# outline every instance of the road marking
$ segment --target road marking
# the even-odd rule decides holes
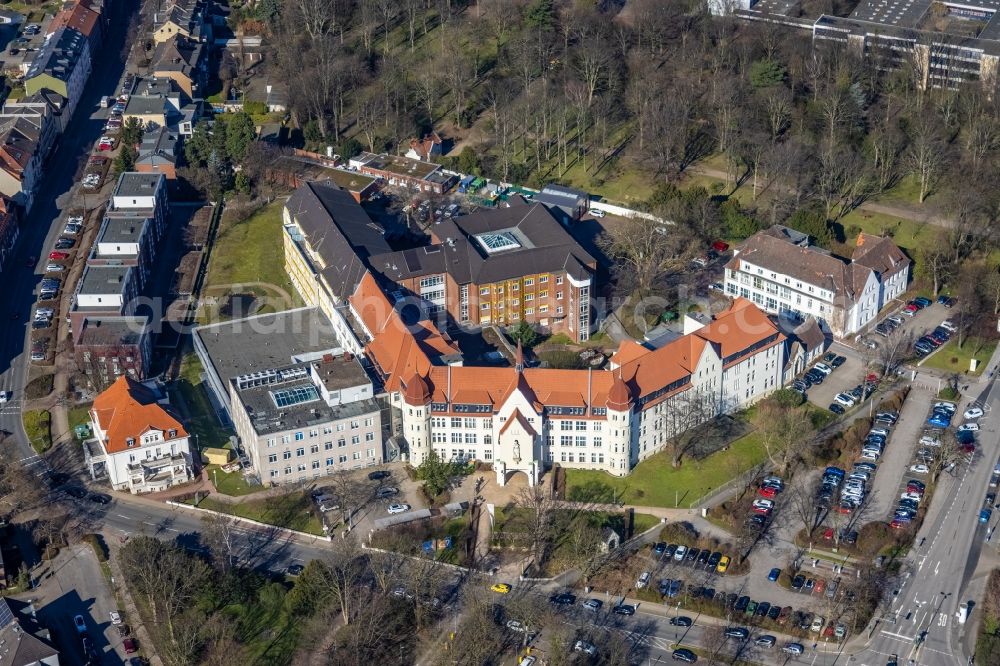
[[[940,561],[938,561],[934,569],[934,575],[937,576],[939,572]]]
[[[889,636],[895,638],[899,640],[912,641],[913,637],[897,633],[891,632],[882,629],[881,634]]]
[[[947,614],[943,613],[939,613],[938,624],[938,626],[943,627],[947,626]]]

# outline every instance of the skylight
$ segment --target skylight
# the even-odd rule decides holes
[[[304,385],[270,392],[275,405],[280,408],[287,407],[319,400],[319,395],[315,386],[311,385]]]
[[[501,232],[485,233],[477,235],[476,238],[485,250],[490,254],[502,251],[521,248],[522,246],[512,232],[506,231]]]

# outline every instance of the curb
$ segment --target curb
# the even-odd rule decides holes
[[[177,508],[186,509],[207,514],[219,516],[270,530],[277,530],[290,536],[332,542],[332,536],[322,536],[273,525],[235,515],[197,507],[169,500],[164,503]]]

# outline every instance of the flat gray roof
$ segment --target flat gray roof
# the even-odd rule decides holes
[[[282,382],[239,390],[238,394],[246,409],[251,424],[258,435],[264,435],[296,428],[303,428],[342,419],[356,417],[377,412],[379,408],[376,402],[370,398],[331,407],[321,398],[306,402],[278,407],[273,396],[273,392],[316,389],[314,385],[308,378]]]
[[[133,196],[137,197],[142,196],[151,196],[154,192],[161,178],[165,177],[161,174],[154,174],[134,172],[128,172],[121,175],[114,191],[114,196]]]
[[[106,294],[120,294],[125,284],[128,273],[133,268],[128,266],[99,266],[87,266],[81,278],[77,292],[81,294],[91,295]]]
[[[109,216],[105,218],[97,239],[97,243],[137,243],[144,233],[147,226],[147,218],[143,217],[115,216]]]
[[[193,333],[204,348],[214,371],[221,383],[228,387],[229,381],[239,375],[285,367],[297,362],[321,359],[324,353],[340,353],[340,345],[329,319],[317,308],[300,308],[283,312],[260,315],[197,327]]]

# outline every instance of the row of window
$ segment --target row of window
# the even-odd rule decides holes
[[[501,285],[493,287],[496,295],[503,295],[505,292],[505,287]],[[491,290],[489,286],[480,287],[480,296],[488,296]],[[525,287],[533,286],[535,281],[534,278],[525,278],[524,283]],[[539,284],[546,284],[548,281],[548,276],[541,276],[537,279]],[[555,285],[562,285],[564,281],[563,276],[556,276],[555,281]],[[510,285],[510,291],[517,292],[520,288],[516,282]],[[547,292],[540,293],[547,295]]]
[[[306,463],[300,463],[294,468],[290,465],[284,466],[283,473],[287,475],[304,472],[308,469]],[[321,468],[321,460],[314,460],[308,467],[315,471]],[[327,457],[324,464],[328,468],[334,466],[335,462],[333,457]],[[370,460],[375,459],[375,449],[367,449],[367,458]],[[341,464],[347,463],[348,459],[347,455],[340,455],[337,461]],[[282,470],[274,469],[269,472],[272,478],[278,477]],[[361,460],[360,452],[355,452],[352,456],[352,460],[357,461]]]
[[[295,457],[303,457],[305,454],[305,447],[298,447],[295,451]],[[365,443],[375,441],[375,433],[365,433]],[[310,447],[310,454],[318,454],[320,449],[319,444],[312,444]],[[351,437],[351,444],[356,445],[361,444],[360,435],[355,435]],[[334,448],[333,441],[328,441],[323,444],[323,449],[328,451]],[[281,453],[283,459],[291,459],[292,455],[292,451],[287,449]],[[337,442],[337,448],[343,448],[348,444],[344,438],[340,438]],[[277,459],[278,453],[271,453],[268,458],[274,463]]]
[[[293,440],[297,441],[301,441],[305,439],[307,432],[299,431],[291,435],[283,435],[279,438],[269,438],[265,441],[268,447],[275,446],[280,438],[280,443],[286,444]],[[347,424],[343,423],[338,423],[335,428],[331,426],[325,426],[321,429],[323,435],[333,434],[334,430],[341,433],[347,429]],[[362,420],[351,420],[349,424],[351,430],[355,430],[361,427]],[[310,429],[308,433],[309,438],[319,437],[321,433],[319,429]],[[368,417],[363,420],[364,427],[371,427],[374,423],[374,417]]]

